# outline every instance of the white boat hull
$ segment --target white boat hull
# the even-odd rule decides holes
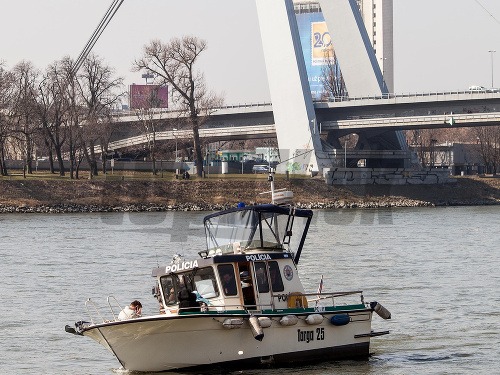
[[[272,316],[272,325],[264,330],[264,339],[258,342],[254,337],[248,322],[248,315],[242,316],[224,314],[216,315],[197,314],[193,315],[169,316],[162,315],[126,321],[101,324],[89,327],[83,331],[83,335],[91,337],[113,352],[124,368],[133,371],[161,371],[209,366],[240,367],[313,361],[368,357],[372,312],[368,309],[349,313],[350,323],[340,326],[334,326],[330,321],[332,313],[323,313],[324,320],[319,324],[310,325],[304,320],[309,314],[298,314],[298,323],[289,327],[280,324],[281,315]],[[244,322],[241,328],[228,329],[223,326],[224,320],[230,318],[243,318]]]

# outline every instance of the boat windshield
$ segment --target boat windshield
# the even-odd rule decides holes
[[[205,218],[205,227],[207,243],[207,250],[211,253],[236,253],[242,250],[256,249],[279,250],[284,250],[286,245],[291,245],[292,226],[295,232],[293,237],[301,238],[304,231],[305,223],[310,221],[310,217],[297,218],[296,215],[290,214],[290,209],[269,205],[262,205],[243,209],[226,211],[226,212],[210,215]],[[289,248],[287,250],[295,251]]]

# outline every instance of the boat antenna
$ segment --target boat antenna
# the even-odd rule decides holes
[[[275,172],[274,168],[270,168],[269,170],[268,181],[270,182],[271,188],[271,198],[272,204],[275,204],[274,195],[275,197],[275,187],[274,178]]]

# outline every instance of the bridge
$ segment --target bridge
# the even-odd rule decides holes
[[[313,102],[307,75],[294,8],[292,0],[255,0],[259,22],[272,104],[219,108],[200,131],[202,137],[212,140],[276,137],[279,144],[281,160],[290,160],[280,167],[282,171],[292,165],[296,173],[322,173],[338,165],[339,155],[344,153],[344,166],[347,166],[347,151],[343,150],[339,138],[350,133],[358,134],[358,141],[351,159],[367,158],[368,164],[394,168],[406,168],[410,166],[410,155],[402,129],[433,128],[456,126],[475,126],[498,125],[500,121],[500,92],[470,92],[399,95],[389,94],[374,48],[371,44],[355,0],[317,0],[335,50],[335,55],[340,64],[349,98],[335,98],[327,102]],[[163,140],[187,137],[190,132],[178,126],[179,112],[157,113],[156,120],[160,124],[156,139]],[[120,117],[121,125],[109,147],[114,149],[148,142],[149,136],[125,130],[127,125],[139,120],[136,116]],[[318,52],[325,54],[325,48]]]
[[[384,95],[377,97],[347,98],[336,98],[331,101],[319,102],[314,103],[318,131],[326,138],[333,131],[338,136],[366,131],[368,129],[380,131],[485,126],[495,126],[500,124],[500,93],[473,93],[465,91],[459,92],[428,93],[397,95]],[[200,130],[200,137],[214,141],[220,141],[271,138],[276,138],[272,103],[227,106],[214,112],[211,118]],[[139,134],[135,125],[140,119],[132,112],[114,116],[119,128],[109,146],[113,150],[147,143],[151,135]],[[172,130],[182,117],[177,111],[160,111],[151,117],[162,130],[156,132],[156,141],[162,141],[191,138],[191,130],[185,129]]]

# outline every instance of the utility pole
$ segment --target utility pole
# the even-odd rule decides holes
[[[491,59],[491,88],[494,88],[494,58],[493,54],[497,51],[495,50],[489,50],[488,52],[490,53]]]

